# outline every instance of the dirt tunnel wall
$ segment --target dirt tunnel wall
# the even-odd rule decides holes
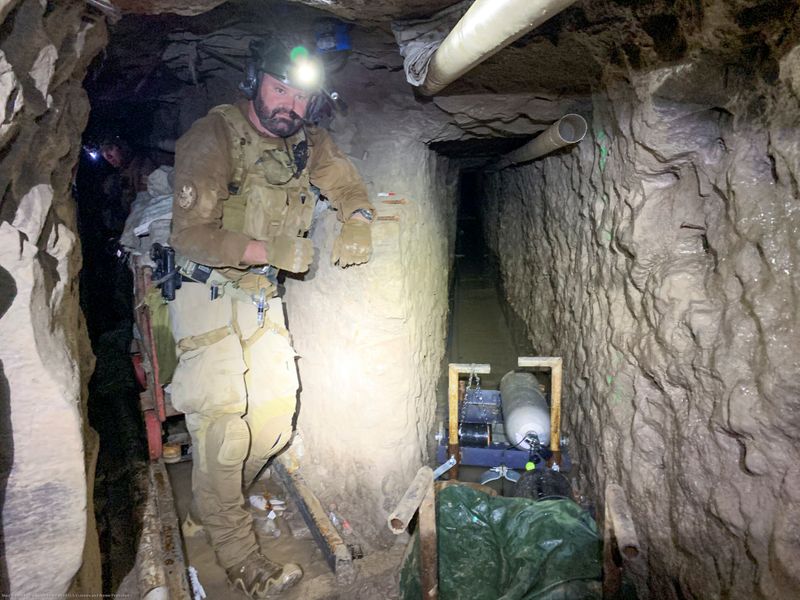
[[[318,263],[304,281],[287,281],[286,299],[289,322],[297,352],[301,386],[298,428],[304,444],[306,476],[326,505],[333,502],[360,532],[379,544],[393,541],[385,520],[421,465],[427,463],[436,407],[436,390],[445,349],[448,281],[454,242],[457,171],[450,161],[431,152],[419,138],[440,119],[435,110],[414,110],[414,96],[400,73],[371,72],[360,66],[351,70],[341,85],[342,90],[365,89],[365,93],[349,96],[351,118],[338,119],[332,134],[363,175],[379,218],[372,227],[374,252],[369,264],[344,270],[330,265],[330,253],[339,225],[330,211],[315,226],[312,236],[319,253]],[[391,198],[378,195],[391,192]]]
[[[640,598],[791,598],[800,590],[796,564],[800,551],[800,491],[798,397],[800,322],[798,254],[800,250],[800,147],[796,141],[800,118],[800,47],[781,56],[778,76],[768,83],[759,79],[755,65],[737,68],[697,60],[629,77],[613,76],[593,98],[590,135],[577,148],[485,177],[484,219],[487,239],[500,260],[506,294],[527,325],[530,340],[541,355],[563,355],[565,362],[564,416],[585,484],[601,497],[606,482],[619,481],[627,492],[645,555],[636,568]]]

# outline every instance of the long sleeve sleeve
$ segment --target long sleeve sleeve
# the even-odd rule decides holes
[[[309,160],[309,174],[311,183],[316,185],[338,211],[338,219],[345,222],[354,211],[361,208],[374,210],[373,205],[369,202],[367,191],[362,179],[354,166],[335,144],[328,133],[320,128],[309,132],[310,155]]]
[[[177,142],[175,165],[175,199],[173,203],[173,217],[171,243],[179,253],[199,263],[215,267],[240,267],[243,255],[250,238],[242,233],[226,230],[222,226],[223,203],[229,194],[228,190],[233,168],[230,149],[230,136],[223,117],[217,114],[210,114],[196,122]]]

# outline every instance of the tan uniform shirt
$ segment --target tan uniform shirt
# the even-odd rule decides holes
[[[243,267],[241,260],[250,237],[243,233],[222,229],[223,202],[229,195],[228,187],[232,180],[234,170],[231,131],[221,114],[210,114],[195,122],[189,130],[177,141],[175,167],[175,191],[171,243],[179,253],[199,263],[214,267]],[[311,183],[318,187],[338,211],[338,219],[344,222],[357,208],[373,209],[361,178],[353,165],[334,143],[327,132],[313,127],[307,131],[309,151],[308,171]],[[283,148],[283,138],[261,138],[273,142],[276,148]],[[246,103],[238,106],[246,116]]]

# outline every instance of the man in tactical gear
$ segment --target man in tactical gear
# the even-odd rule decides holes
[[[314,255],[311,240],[305,237],[314,212],[315,196],[308,186],[314,184],[336,209],[342,225],[331,260],[342,267],[368,262],[371,254],[370,224],[374,210],[358,172],[323,130],[305,125],[306,109],[321,90],[322,68],[300,47],[290,52],[274,38],[251,46],[253,56],[241,87],[248,99],[237,105],[219,105],[195,123],[176,145],[175,195],[171,241],[185,279],[169,308],[180,361],[171,384],[171,403],[184,413],[193,442],[193,497],[191,517],[200,520],[231,583],[253,598],[262,598],[286,589],[303,576],[298,565],[273,563],[260,553],[249,512],[243,506],[242,488],[250,485],[269,458],[281,450],[291,437],[298,385],[294,353],[284,319],[281,300],[275,296],[277,269],[298,273],[307,271]]]

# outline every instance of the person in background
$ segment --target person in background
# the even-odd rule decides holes
[[[138,192],[147,191],[147,178],[156,169],[156,165],[147,155],[134,151],[128,143],[117,135],[109,135],[102,139],[100,146],[100,153],[107,163],[114,168],[115,172],[108,176],[103,183],[103,190],[107,198],[107,204],[103,211],[103,220],[105,225],[114,237],[118,237],[124,227],[125,221]]]

